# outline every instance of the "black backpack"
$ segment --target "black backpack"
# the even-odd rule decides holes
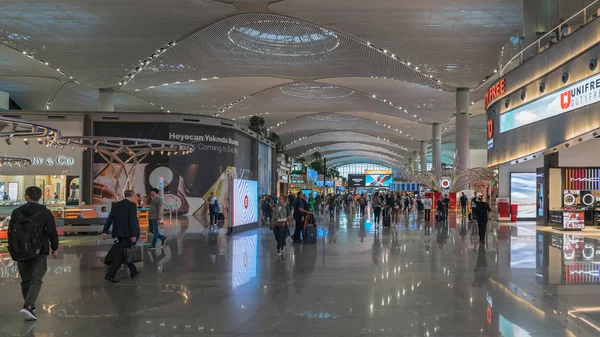
[[[12,227],[11,225],[8,235],[8,249],[12,259],[16,261],[32,260],[38,257],[42,251],[45,238],[43,226],[41,226],[38,219],[44,210],[42,210],[32,215],[28,215],[21,213],[18,219]]]

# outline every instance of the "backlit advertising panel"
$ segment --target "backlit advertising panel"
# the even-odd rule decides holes
[[[253,180],[233,179],[233,199],[232,222],[232,227],[259,222],[258,221],[258,182]]]
[[[511,173],[510,178],[510,204],[518,204],[518,212],[517,219],[536,219],[536,204],[537,200],[536,181],[537,183],[536,173]]]
[[[310,183],[311,182],[315,183],[318,179],[318,172],[310,168],[307,168],[307,174],[306,172],[307,177],[307,181]]]
[[[363,174],[349,174],[348,177],[348,186],[351,187],[364,187],[365,185],[365,175]]]
[[[390,174],[372,174],[370,175],[366,175],[365,180],[365,186],[370,187],[389,187],[392,181],[392,175]]]
[[[500,115],[500,133],[515,129],[523,126],[549,118],[592,104],[600,102],[600,74],[597,74],[567,87],[549,94],[542,98],[513,110]]]

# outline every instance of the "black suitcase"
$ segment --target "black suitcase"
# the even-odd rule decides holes
[[[304,243],[310,244],[314,244],[316,243],[317,233],[317,227],[311,226],[307,226],[304,234],[305,236]]]
[[[383,227],[386,228],[390,228],[391,226],[391,217],[387,216],[384,216],[383,219]]]

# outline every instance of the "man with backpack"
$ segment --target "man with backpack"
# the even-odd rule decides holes
[[[58,247],[58,236],[53,215],[45,206],[38,203],[42,195],[42,190],[36,186],[30,186],[25,191],[26,204],[19,207],[12,212],[8,233],[8,249],[13,260],[17,261],[21,282],[22,295],[24,299],[24,305],[20,312],[26,320],[37,320],[35,313],[35,303],[40,292],[43,278],[47,270],[47,257],[49,253],[56,258]]]

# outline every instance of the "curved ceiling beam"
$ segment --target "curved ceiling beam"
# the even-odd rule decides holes
[[[366,151],[359,151],[349,150],[347,151],[341,151],[333,153],[327,155],[328,160],[331,159],[351,157],[360,157],[380,159],[398,163],[399,159],[397,158],[380,154]]]
[[[402,146],[389,141],[384,140],[375,136],[358,132],[350,131],[334,131],[332,132],[325,132],[314,134],[309,137],[304,137],[291,142],[286,145],[286,151],[292,151],[295,149],[301,149],[301,151],[305,151],[314,145],[321,144],[325,145],[339,143],[356,142],[385,147],[389,149],[404,150]]]
[[[310,156],[316,152],[318,152],[324,155],[337,152],[339,151],[354,150],[368,151],[394,157],[403,158],[404,156],[385,148],[368,144],[358,143],[336,143],[338,144],[333,144],[321,146],[316,147],[306,151],[298,155],[298,157],[305,157]]]
[[[360,163],[366,163],[377,164],[383,166],[390,167],[398,167],[398,164],[393,163],[378,159],[361,157],[348,157],[344,158],[339,158],[335,160],[330,161],[326,162],[328,167],[336,167],[349,164]]]
[[[409,149],[399,144],[388,139],[372,135],[366,132],[362,132],[353,130],[351,131],[323,131],[300,137],[289,142],[284,145],[287,151],[300,146],[306,146],[310,147],[322,143],[327,143],[331,144],[335,143],[352,142],[358,142],[378,144],[390,148],[390,149],[395,148],[404,151],[409,151]],[[338,135],[341,137],[337,139],[330,138],[334,135]],[[345,138],[349,136],[354,138]]]
[[[358,117],[347,116],[333,113],[327,114],[317,113],[315,114],[307,115],[293,119],[288,123],[283,124],[278,130],[278,134],[284,138],[289,134],[297,134],[304,131],[319,130],[344,131],[344,130],[363,131],[367,132],[371,131],[382,135],[382,138],[387,137],[398,137],[407,140],[416,141],[416,139],[399,129],[390,127],[392,125]]]

